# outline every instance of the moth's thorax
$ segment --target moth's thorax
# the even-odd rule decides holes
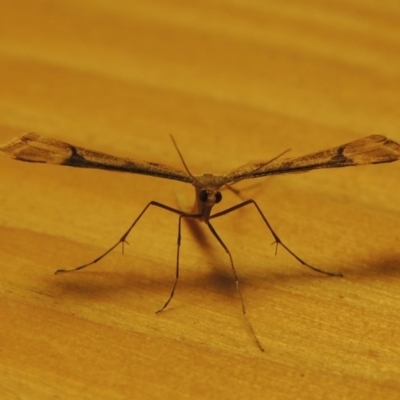
[[[210,173],[206,173],[200,176],[195,176],[196,180],[193,184],[195,188],[196,194],[196,199],[195,210],[194,212],[200,215],[200,220],[204,221],[208,221],[211,213],[212,207],[217,203],[221,201],[221,196],[220,189],[225,185],[225,180],[223,176],[216,176]]]
[[[193,182],[194,186],[201,186],[206,189],[209,188],[213,188],[218,190],[222,188],[225,184],[226,180],[225,176],[221,175],[215,175],[211,173],[203,173],[205,174],[201,175],[194,176],[197,182]]]

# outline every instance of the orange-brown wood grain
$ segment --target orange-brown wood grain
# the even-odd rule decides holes
[[[309,263],[344,274],[344,278],[327,277],[308,271],[280,248],[275,258],[270,234],[252,207],[215,220],[214,225],[232,252],[250,319],[265,349],[263,354],[256,346],[243,319],[227,256],[205,227],[183,226],[180,280],[173,300],[166,312],[154,315],[167,299],[174,281],[177,217],[162,210],[150,209],[131,234],[123,256],[118,248],[99,264],[73,274],[53,275],[55,269],[78,266],[98,256],[117,240],[151,199],[176,207],[191,208],[194,192],[187,184],[142,176],[26,163],[0,157],[0,390],[1,398],[80,398],[211,399],[218,398],[335,399],[396,398],[399,392],[400,356],[400,233],[400,163],[270,177],[244,192],[246,197],[255,198],[281,239]],[[295,0],[276,5],[251,1],[194,2],[174,1],[136,2],[89,1],[31,2],[21,0],[0,6],[0,144],[28,131],[112,154],[154,161],[183,168],[168,136],[172,132],[192,173],[224,173],[249,161],[267,159],[290,147],[292,157],[378,133],[400,142],[399,96],[400,38],[398,2],[316,1]],[[217,210],[235,204],[239,199],[227,191]]]

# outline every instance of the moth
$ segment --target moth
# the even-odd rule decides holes
[[[147,175],[160,178],[169,179],[191,184],[195,190],[195,207],[193,212],[189,213],[152,200],[147,204],[120,239],[109,249],[92,261],[72,269],[58,269],[56,273],[75,271],[85,268],[98,262],[120,244],[124,246],[128,235],[151,205],[175,213],[178,217],[177,250],[175,272],[175,280],[169,298],[157,312],[163,311],[173,298],[179,277],[180,264],[181,224],[182,219],[195,219],[205,223],[213,235],[228,255],[239,298],[241,302],[243,317],[259,349],[264,350],[247,316],[235,265],[230,251],[212,225],[212,220],[249,205],[253,205],[272,235],[276,249],[280,245],[301,264],[319,273],[334,276],[343,276],[339,273],[329,272],[308,264],[285,245],[273,229],[254,199],[245,200],[222,211],[212,214],[213,206],[222,200],[221,190],[228,189],[235,191],[232,187],[235,183],[247,179],[255,179],[270,175],[303,172],[323,168],[333,168],[394,162],[400,158],[400,144],[380,135],[372,135],[335,147],[299,157],[289,158],[282,158],[283,153],[267,161],[251,162],[233,170],[224,175],[216,175],[209,173],[194,175],[190,172],[172,135],[171,138],[184,167],[184,170],[158,163],[114,156],[76,146],[54,139],[46,138],[34,133],[27,133],[7,144],[0,146],[0,151],[19,161],[55,164],[83,168],[91,168]]]

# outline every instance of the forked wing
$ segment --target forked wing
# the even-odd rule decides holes
[[[83,168],[88,168],[103,169],[111,171],[126,172],[140,174],[192,183],[192,179],[186,172],[172,167],[157,163],[133,160],[128,158],[116,157],[100,152],[89,150],[79,147],[54,139],[46,138],[34,133],[27,133],[7,144],[0,146],[0,151],[18,160],[31,162],[57,164]]]
[[[399,144],[380,135],[372,135],[367,137],[336,147],[299,157],[282,159],[274,159],[270,161],[258,162],[250,163],[229,172],[225,177],[227,183],[233,183],[245,179],[262,177],[268,175],[301,172],[322,168],[333,168],[393,162],[400,159],[400,146]]]

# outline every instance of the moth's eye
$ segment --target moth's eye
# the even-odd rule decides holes
[[[215,203],[219,203],[222,199],[222,194],[219,192],[218,191],[215,195]]]
[[[207,202],[208,196],[208,195],[207,191],[203,189],[199,193],[199,200],[204,203]]]

